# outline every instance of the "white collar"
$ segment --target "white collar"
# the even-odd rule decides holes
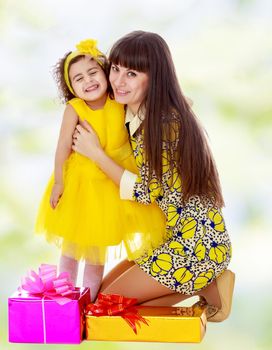
[[[131,136],[137,131],[141,124],[144,119],[144,114],[140,112],[141,113],[133,114],[133,112],[128,108],[127,107],[125,119],[125,124],[129,123],[129,131]]]

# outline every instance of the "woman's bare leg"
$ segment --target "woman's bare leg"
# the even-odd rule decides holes
[[[179,293],[175,293],[173,294],[167,295],[154,299],[150,300],[146,302],[142,303],[142,305],[149,306],[172,306],[177,305],[183,301],[193,296],[191,295],[186,295]],[[221,308],[221,302],[220,298],[216,284],[216,281],[213,281],[211,284],[204,289],[198,292],[193,295],[194,296],[204,297],[207,303],[216,307]]]
[[[103,289],[103,293],[108,294],[119,294],[123,295],[127,297],[136,297],[139,303],[142,303],[151,299],[154,299],[162,296],[171,294],[175,292],[164,286],[148,275],[137,266],[134,264],[124,272],[118,277],[111,282],[107,287]]]
[[[100,291],[104,294],[104,290],[115,280],[122,274],[131,267],[136,264],[132,261],[124,260],[119,263],[111,270],[109,271],[105,277],[104,277],[102,282]]]
[[[122,294],[123,295],[133,297],[137,297],[140,303],[151,306],[171,306],[180,303],[186,299],[191,297],[191,295],[186,295],[175,292],[162,285],[143,271],[132,261],[131,262],[124,260],[114,267],[105,277],[102,283],[101,290],[104,293]],[[221,309],[221,302],[215,280],[209,286],[199,292],[195,293],[196,295],[204,297],[209,305],[213,305]]]
[[[217,286],[216,280],[215,280],[205,288],[196,294],[205,298],[206,302],[210,305],[212,305],[220,309],[221,309],[222,306],[220,297]]]
[[[141,304],[141,305],[146,306],[179,306],[180,303],[189,297],[192,297],[179,293],[174,293],[172,294],[171,294],[152,299]]]

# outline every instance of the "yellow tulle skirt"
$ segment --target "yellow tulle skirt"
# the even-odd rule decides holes
[[[165,217],[156,204],[145,205],[130,201],[120,199],[119,188],[92,162],[86,158],[73,152],[64,165],[64,191],[56,208],[52,209],[49,203],[51,193],[54,182],[54,176],[52,175],[47,186],[39,208],[35,226],[35,232],[45,234],[47,241],[53,242],[62,249],[62,254],[69,256],[78,260],[82,259],[94,264],[104,264],[108,257],[108,247],[113,247],[116,251],[115,256],[122,254],[121,246],[125,247],[128,260],[135,260],[147,252],[150,252],[164,241],[165,225]],[[126,147],[127,151],[119,150],[123,156],[118,162],[126,169],[136,172],[136,165],[130,148]],[[110,156],[120,158],[117,153]]]

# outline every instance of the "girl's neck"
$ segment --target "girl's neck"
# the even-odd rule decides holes
[[[107,94],[104,95],[98,99],[94,101],[89,101],[85,100],[85,102],[88,106],[89,107],[93,110],[96,110],[103,109],[104,106],[106,102],[107,98]]]

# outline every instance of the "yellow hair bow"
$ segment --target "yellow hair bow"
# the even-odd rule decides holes
[[[72,94],[75,95],[75,94],[72,87],[70,83],[69,74],[69,67],[71,60],[78,56],[83,55],[89,55],[94,58],[97,62],[99,64],[103,67],[103,61],[98,58],[104,57],[103,53],[99,51],[96,45],[97,45],[97,41],[92,39],[85,39],[87,40],[80,41],[76,46],[77,50],[70,53],[66,58],[64,64],[64,78],[67,85]]]

